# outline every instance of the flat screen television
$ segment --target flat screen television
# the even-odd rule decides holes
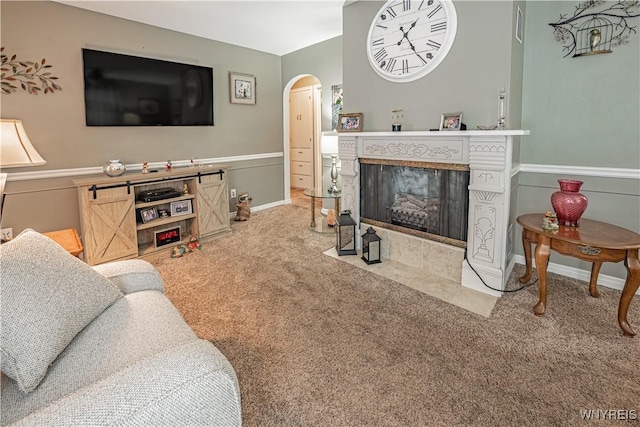
[[[83,57],[85,109],[87,126],[214,126],[213,108],[213,68],[86,49],[82,49]]]

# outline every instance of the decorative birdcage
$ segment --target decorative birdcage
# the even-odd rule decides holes
[[[575,37],[576,47],[574,57],[607,53],[612,53],[611,44],[613,36],[613,25],[608,19],[598,15],[584,22],[576,31]]]

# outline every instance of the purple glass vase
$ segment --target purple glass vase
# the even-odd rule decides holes
[[[578,227],[580,218],[586,209],[588,204],[588,198],[579,192],[583,182],[578,180],[559,179],[560,190],[553,193],[551,197],[551,202],[557,217],[559,225]]]

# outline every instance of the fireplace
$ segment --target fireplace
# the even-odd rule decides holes
[[[361,158],[360,163],[360,221],[378,226],[462,247],[466,246],[467,226],[469,170],[467,165],[452,165],[432,163],[366,159]]]
[[[515,235],[515,201],[518,169],[514,161],[519,151],[519,137],[530,133],[522,130],[504,130],[502,131],[364,132],[342,133],[339,137],[339,154],[341,165],[341,208],[350,210],[354,219],[359,220],[361,229],[368,223],[389,229],[394,233],[398,230],[420,243],[401,237],[395,247],[400,250],[388,252],[392,260],[402,262],[411,257],[410,251],[428,252],[424,244],[445,244],[465,247],[465,260],[461,261],[461,285],[499,297],[503,290],[513,265],[513,243]],[[398,177],[403,183],[386,183]],[[417,176],[413,168],[420,169],[421,176]],[[439,188],[439,193],[432,193],[431,188]],[[362,245],[357,241],[358,250]]]

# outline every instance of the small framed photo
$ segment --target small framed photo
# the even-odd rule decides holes
[[[363,113],[349,113],[347,114],[339,114],[337,132],[358,132],[362,131],[363,125]]]
[[[171,202],[170,206],[171,216],[177,216],[191,214],[193,213],[192,206],[192,202],[189,198],[188,200],[183,200]]]
[[[235,104],[256,105],[256,77],[252,75],[230,72],[229,75],[230,102]]]
[[[441,115],[441,120],[439,130],[442,131],[454,131],[461,130],[462,120],[462,112],[455,113],[445,113]]]
[[[143,223],[147,223],[151,221],[155,220],[159,218],[159,214],[156,207],[154,206],[155,207],[144,208],[140,210],[140,216],[142,220]]]

